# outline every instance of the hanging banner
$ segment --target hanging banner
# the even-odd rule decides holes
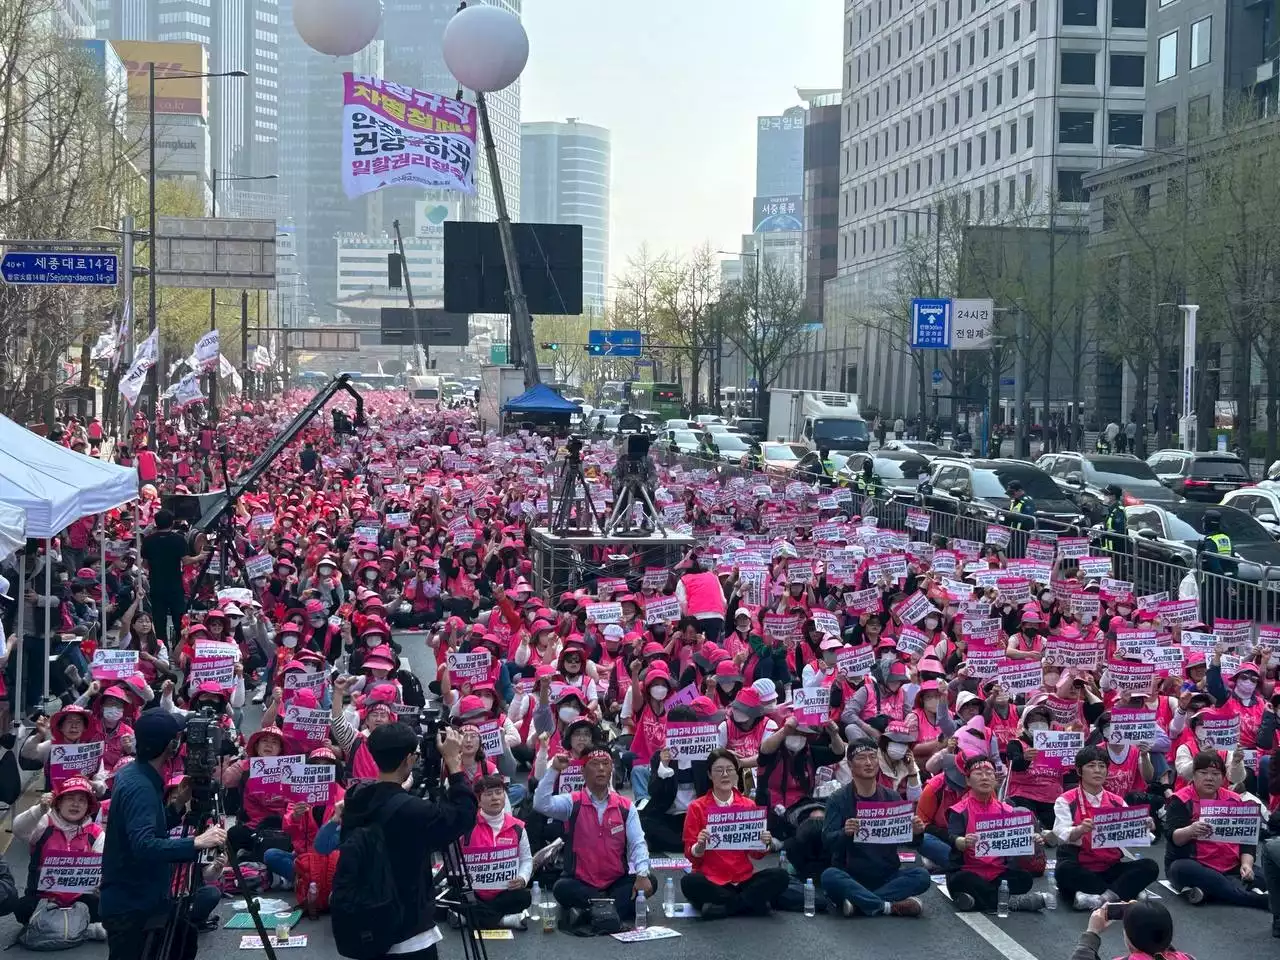
[[[269,369],[271,365],[271,358],[268,349],[262,345],[258,345],[253,350],[250,361],[252,369],[256,372],[262,372]]]
[[[117,352],[117,346],[116,335],[112,330],[99,335],[98,339],[91,349],[91,354],[90,358],[92,362],[109,361],[114,360]]]
[[[130,407],[135,405],[147,378],[147,374],[157,361],[158,355],[158,329],[152,331],[145,341],[139,346],[133,362],[119,382],[119,391]]]
[[[343,186],[350,199],[389,185],[412,185],[450,189],[469,194],[474,193],[474,165],[477,149],[477,115],[473,105],[375,77],[344,73],[343,150]]]

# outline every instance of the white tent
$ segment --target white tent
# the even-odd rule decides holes
[[[21,508],[0,503],[0,562],[25,545],[25,511]]]
[[[35,538],[51,538],[78,519],[116,508],[138,497],[137,471],[77,453],[43,438],[7,418],[0,416],[0,503],[26,510],[25,536]]]

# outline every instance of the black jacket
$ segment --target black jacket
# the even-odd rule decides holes
[[[388,857],[400,893],[404,917],[402,927],[394,936],[394,943],[400,943],[428,930],[435,925],[435,894],[431,880],[431,852],[441,850],[473,828],[476,821],[478,804],[476,796],[461,774],[450,775],[444,800],[437,804],[415,797],[404,803],[383,823]],[[379,820],[381,810],[390,799],[403,791],[397,784],[377,781],[360,783],[346,793],[341,832],[342,840],[357,828]]]

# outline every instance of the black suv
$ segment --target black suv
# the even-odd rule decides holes
[[[1010,502],[1006,487],[1015,480],[1020,483],[1025,494],[1035,501],[1036,518],[1057,531],[1084,521],[1079,507],[1064,496],[1049,475],[1035,465],[1013,459],[975,459],[967,460],[935,459],[931,465],[931,481],[933,492],[923,497],[924,505],[936,511],[974,518],[986,522],[1005,523]]]
[[[1165,486],[1186,499],[1209,503],[1220,503],[1224,493],[1252,484],[1247,467],[1236,455],[1227,453],[1186,451],[1178,449],[1165,449],[1148,456],[1147,463]]]
[[[1181,501],[1181,497],[1163,485],[1147,463],[1133,456],[1122,454],[1090,454],[1064,452],[1041,456],[1035,464],[1050,475],[1064,495],[1075,502],[1091,523],[1100,523],[1108,511],[1103,501],[1103,489],[1113,483],[1125,493],[1121,503],[1126,506],[1142,503],[1167,503]]]

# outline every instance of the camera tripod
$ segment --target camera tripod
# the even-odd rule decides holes
[[[633,506],[639,504],[643,511],[652,521],[652,530],[664,535],[668,532],[664,522],[641,475],[629,468],[621,479],[612,511],[603,525],[603,533],[608,536],[642,536],[649,532],[642,523],[638,524],[632,522]],[[618,468],[622,467],[625,461],[619,461]]]
[[[590,490],[584,474],[581,453],[581,441],[571,440],[567,448],[567,457],[557,481],[555,494],[551,497],[551,531],[558,533],[580,528],[573,525],[573,506],[579,501],[586,503],[587,517],[579,516],[579,525],[586,518],[591,525],[588,529],[603,528],[604,524],[590,496]]]

